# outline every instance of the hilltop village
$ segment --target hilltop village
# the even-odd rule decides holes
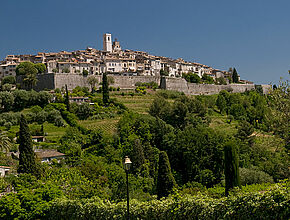
[[[231,76],[231,72],[219,70],[199,63],[185,61],[181,58],[177,59],[172,59],[167,57],[151,55],[142,51],[122,50],[120,43],[116,38],[113,43],[111,34],[107,33],[103,35],[103,50],[99,50],[89,47],[85,50],[78,50],[70,52],[64,51],[53,53],[46,53],[40,52],[36,55],[8,55],[4,60],[0,62],[0,77],[2,78],[6,76],[16,76],[16,67],[22,62],[42,63],[46,65],[46,73],[65,73],[91,75],[101,75],[105,72],[118,75],[131,76],[153,76],[158,77],[161,75],[172,77],[180,77],[184,74],[190,73],[194,73],[201,77],[205,75],[211,76],[214,80],[221,77],[227,80]]]

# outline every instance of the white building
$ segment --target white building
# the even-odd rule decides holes
[[[107,73],[108,72],[114,73],[118,72],[119,73],[123,71],[122,64],[122,60],[115,58],[106,58],[104,63],[105,63]]]

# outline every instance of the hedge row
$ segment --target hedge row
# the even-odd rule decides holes
[[[289,190],[286,184],[277,184],[270,190],[263,192],[237,193],[236,195],[232,195],[227,198],[215,199],[202,195],[193,196],[187,195],[180,198],[175,196],[162,200],[154,200],[147,202],[140,202],[133,200],[130,204],[130,219],[156,219],[160,220],[177,219],[260,219],[289,219],[290,208],[289,199]],[[97,198],[86,200],[65,200],[61,199],[54,201],[46,212],[44,219],[126,219],[126,202],[114,203],[106,202]]]

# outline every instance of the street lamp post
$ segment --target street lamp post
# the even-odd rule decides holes
[[[128,174],[129,170],[132,163],[130,160],[130,159],[127,155],[125,158],[124,164],[124,168],[126,172],[126,178],[127,194],[127,219],[129,220],[129,189]]]

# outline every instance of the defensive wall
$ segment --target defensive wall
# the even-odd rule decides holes
[[[257,86],[261,86],[263,90],[263,93],[268,93],[268,92],[271,87],[271,85],[265,85],[243,84],[236,84],[222,85],[204,84],[188,83],[185,79],[181,78],[162,77],[161,79],[160,86],[162,89],[171,90],[182,92],[183,92],[188,95],[208,95],[217,94],[221,91],[224,90],[231,91],[234,93],[241,93],[247,91],[254,90]]]
[[[111,86],[115,87],[115,88],[119,87],[122,89],[134,89],[137,82],[148,83],[153,81],[157,83],[163,89],[176,91],[183,92],[188,95],[209,95],[216,94],[223,90],[231,91],[235,93],[240,93],[251,90],[255,89],[259,85],[249,84],[236,84],[222,85],[202,84],[188,83],[185,79],[181,78],[164,77],[144,76],[128,76],[112,75],[108,75],[114,77],[114,82]],[[87,77],[82,75],[77,74],[63,73],[49,73],[45,74],[37,75],[37,84],[32,88],[37,91],[46,89],[50,89],[61,88],[67,85],[69,90],[73,89],[77,86],[85,87],[90,87],[87,81]],[[22,88],[26,88],[23,82],[23,76],[17,76],[17,83],[20,83]],[[269,85],[260,85],[262,87],[264,93],[267,93],[271,86]],[[102,76],[98,75],[97,74],[98,82],[102,82]]]

